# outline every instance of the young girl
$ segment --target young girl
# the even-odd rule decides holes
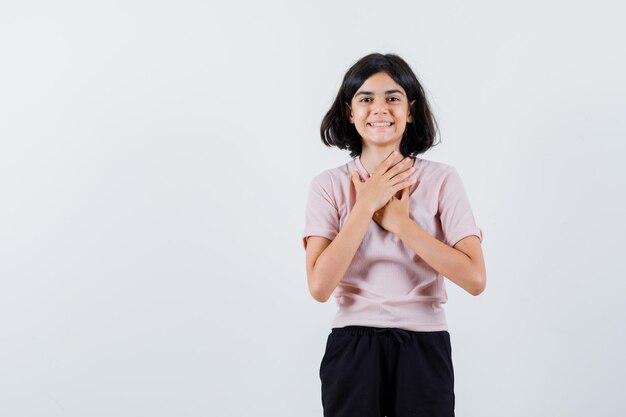
[[[332,294],[338,306],[319,371],[324,417],[454,416],[454,379],[450,340],[443,305],[447,300],[444,276],[473,295],[478,295],[485,289],[486,275],[481,247],[482,230],[476,225],[461,178],[453,166],[416,157],[433,146],[436,124],[421,86],[408,64],[396,55],[369,54],[348,69],[335,101],[322,122],[321,133],[323,144],[349,150],[352,158],[348,163],[322,172],[313,179],[310,185],[303,236],[309,291],[317,301],[326,302]]]

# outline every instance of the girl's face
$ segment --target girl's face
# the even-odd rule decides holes
[[[364,143],[364,147],[368,145],[381,146],[394,144],[398,146],[403,136],[407,123],[412,121],[408,99],[403,88],[398,84],[386,72],[379,72],[368,78],[356,92],[349,105],[346,102],[350,123],[354,124]]]

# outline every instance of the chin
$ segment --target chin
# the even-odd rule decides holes
[[[370,138],[364,139],[366,143],[369,143],[373,145],[380,146],[390,145],[398,143],[398,145],[401,141],[401,137],[397,138]]]

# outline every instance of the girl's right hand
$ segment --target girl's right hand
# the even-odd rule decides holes
[[[406,187],[416,182],[416,179],[408,179],[415,169],[412,166],[412,158],[406,157],[400,162],[391,167],[397,153],[393,152],[385,159],[374,173],[362,183],[358,172],[353,172],[351,178],[354,185],[357,197],[356,204],[362,205],[372,214],[385,206],[396,193]]]

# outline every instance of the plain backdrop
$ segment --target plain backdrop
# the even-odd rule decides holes
[[[319,366],[336,305],[316,303],[307,290],[302,234],[308,184],[315,174],[349,161],[349,153],[321,145],[318,125],[336,94],[346,69],[370,52],[397,53],[410,64],[425,87],[440,128],[440,144],[420,157],[455,166],[463,179],[477,223],[483,230],[488,282],[486,292],[475,298],[449,281],[447,311],[455,369],[456,415],[462,417],[625,416],[624,402],[626,198],[626,95],[623,8],[609,1],[440,2],[424,1],[209,2],[207,1],[3,2],[0,7],[0,414],[4,417],[41,416],[233,416],[310,417],[322,415]]]

